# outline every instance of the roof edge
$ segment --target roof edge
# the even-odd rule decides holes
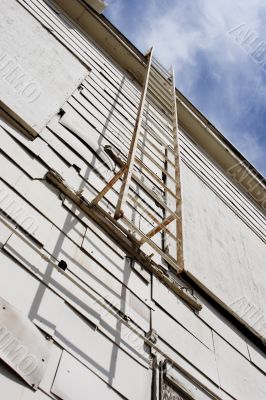
[[[197,142],[222,169],[260,208],[265,214],[266,208],[266,180],[260,173],[220,132],[177,88],[176,90],[178,113],[180,126],[183,127],[193,140]],[[99,14],[86,4],[84,0],[54,0],[66,14],[70,16],[89,36],[125,70],[132,75],[135,80],[142,85],[145,74],[145,56],[105,17]]]

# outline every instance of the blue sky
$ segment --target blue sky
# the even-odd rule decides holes
[[[199,0],[113,0],[108,0],[109,5],[104,14],[121,32],[144,53],[153,45],[157,59],[167,67],[174,65],[176,73],[176,86],[265,177],[266,173],[266,22],[266,4],[264,0]]]

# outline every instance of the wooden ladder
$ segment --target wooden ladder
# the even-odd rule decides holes
[[[115,209],[114,220],[120,220],[139,236],[139,245],[146,243],[159,253],[166,263],[170,265],[178,272],[183,271],[182,226],[181,203],[180,170],[178,135],[178,123],[176,102],[174,69],[169,72],[153,57],[153,47],[147,55],[147,66],[134,129],[126,162],[96,197],[93,201],[93,205],[99,207],[100,202],[108,191],[114,186],[117,181],[122,180]],[[125,206],[129,196],[130,187],[132,180],[154,199],[164,210],[164,219],[156,224],[149,232],[144,233],[125,216]],[[167,123],[172,135],[159,136],[147,123],[149,117],[148,108],[149,102],[155,106],[162,117]],[[149,134],[146,138],[149,145],[153,146],[152,138],[162,143],[165,149],[165,168],[162,168],[140,143],[144,130]],[[165,198],[163,199],[151,190],[135,172],[136,166],[141,169],[164,190]],[[147,157],[161,170],[165,178],[163,183],[158,177],[137,155],[139,150]],[[164,232],[164,244],[160,247],[151,239],[160,231]]]

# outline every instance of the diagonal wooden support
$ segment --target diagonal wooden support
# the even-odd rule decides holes
[[[138,242],[133,235],[132,235],[121,226],[122,225],[106,212],[97,206],[93,206],[69,186],[62,176],[55,172],[50,170],[46,176],[47,180],[61,191],[81,209],[86,214],[88,218],[92,218],[113,240],[120,245],[126,253],[130,255],[157,277],[168,287],[175,293],[194,308],[196,310],[201,310],[202,306],[195,297],[191,296],[187,291],[182,289],[178,283],[172,278],[164,273],[164,271],[148,257],[143,252],[138,246]]]
[[[149,239],[150,238],[154,236],[164,228],[172,222],[176,218],[174,214],[171,215],[165,219],[159,224],[153,228],[150,232],[146,233],[146,235]],[[145,239],[141,239],[140,243],[142,244],[145,243],[146,240]]]
[[[93,205],[98,204],[98,203],[104,196],[113,186],[121,177],[124,174],[127,167],[126,163],[118,172],[108,183],[103,189],[95,198],[92,202]]]

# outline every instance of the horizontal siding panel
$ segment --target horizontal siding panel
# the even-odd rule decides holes
[[[224,317],[207,301],[203,298],[197,293],[195,291],[195,295],[199,300],[203,306],[203,307],[199,314],[199,318],[203,321],[210,327],[239,352],[245,357],[249,360],[249,356],[247,344],[245,337],[239,330]]]
[[[98,399],[118,400],[123,398],[109,386],[86,367],[75,359],[75,358],[65,351],[63,353],[52,387],[52,392],[61,399],[76,400],[86,400],[89,398]]]
[[[250,357],[251,362],[255,365],[262,371],[266,374],[266,360],[265,353],[264,353],[254,345],[252,343],[248,343],[248,349]]]
[[[0,274],[1,272],[0,288],[1,296],[12,305],[17,308],[25,315],[48,334],[52,335],[56,327],[58,321],[64,309],[64,302],[46,286],[38,281],[35,277],[5,253],[0,252]],[[14,256],[13,252],[9,251],[13,241],[18,239],[10,238],[10,245],[6,245],[5,250]],[[30,264],[29,259],[26,263]]]
[[[36,282],[40,281],[63,299],[74,307],[82,314],[96,325],[99,323],[100,318],[100,314],[94,310],[95,304],[95,299],[89,294],[94,292],[82,285],[86,289],[86,292],[79,287],[54,267],[46,260],[42,257],[27,243],[17,237],[11,238],[5,246],[5,251],[13,257],[33,274],[37,278]],[[25,259],[25,254],[27,255],[27,259]]]
[[[48,219],[60,229],[68,235],[79,245],[81,245],[86,229],[84,225],[79,222],[77,218],[69,215],[68,211],[63,208],[62,201],[59,196],[59,191],[47,183],[33,180],[31,180],[24,175],[17,183],[15,186],[16,190],[35,207]]]
[[[265,380],[265,374],[264,374],[255,368],[243,357],[238,353],[228,344],[214,332],[214,342],[221,385],[222,389],[228,393],[234,398],[243,400],[258,399],[262,399],[266,397]]]
[[[192,143],[184,133],[182,133],[181,151],[182,157],[188,166],[228,205],[239,217],[265,241],[266,241],[266,225],[264,216],[258,209],[225,174],[220,171],[207,157],[203,152]]]
[[[98,326],[98,330],[103,331],[110,339],[119,343],[119,346],[129,353],[143,365],[147,367],[148,363],[148,352],[142,340],[122,324],[116,321],[120,319],[119,311],[130,316],[130,320],[135,321],[140,325],[139,334],[144,335],[143,329],[147,331],[149,326],[149,313],[147,322],[140,313],[144,308],[144,312],[149,309],[127,290],[123,293],[123,288],[120,288],[121,293],[117,297],[112,294],[115,287],[110,286],[109,291],[106,296],[106,300],[117,310],[117,318],[111,315],[100,303],[101,297],[86,284],[81,283],[82,277],[74,279],[76,275],[71,274],[71,269],[67,269],[67,275],[72,279],[70,280],[37,253],[23,241],[14,235],[7,243],[4,248],[6,252],[13,257],[33,274],[36,278],[21,268],[15,272],[19,273],[32,281],[26,281],[19,276],[14,277],[14,281],[19,283],[22,291],[27,287],[31,287],[31,291],[27,290],[27,303],[30,308],[29,313],[33,321],[49,335],[53,335],[56,327],[56,322],[60,320],[65,311],[62,300],[62,298],[86,318],[94,324]],[[6,279],[10,277],[10,269],[6,269]],[[132,342],[126,340],[129,334]],[[68,257],[62,258],[68,262]],[[7,286],[8,292],[11,286]],[[16,293],[10,292],[17,297]],[[6,280],[2,282],[6,285]],[[40,280],[44,284],[39,284]],[[119,335],[119,325],[121,333]],[[48,289],[47,286],[53,290]]]
[[[35,158],[27,151],[3,129],[0,128],[1,141],[0,146],[0,150],[11,159],[25,172],[33,179],[43,179],[48,170],[40,161]],[[2,166],[0,164],[0,168],[3,172]]]
[[[204,371],[196,367],[194,362],[190,362],[183,357],[176,349],[174,349],[167,343],[159,337],[157,343],[157,345],[160,349],[166,356],[168,363],[169,368],[167,374],[171,373],[171,362],[173,362],[173,368],[177,368],[184,372],[186,376],[188,376],[189,380],[207,389],[207,391],[214,394],[214,399],[220,399],[219,397],[221,393],[218,380],[217,378],[217,383],[213,382],[212,377],[206,376]],[[164,358],[158,353],[156,353],[160,362]],[[194,357],[197,358],[197,352]],[[217,367],[214,372],[217,371]]]
[[[152,314],[152,328],[158,333],[159,337],[181,355],[210,379],[217,384],[219,383],[216,367],[215,354],[198,340],[198,339],[193,336],[178,323],[164,312],[157,307],[155,311]]]
[[[50,353],[50,356],[47,364],[47,368],[44,376],[41,382],[39,387],[42,391],[50,396],[54,399],[57,400],[55,396],[51,393],[51,389],[55,378],[59,363],[62,356],[63,351],[61,347],[60,347],[54,342],[53,342]]]
[[[92,45],[89,40],[84,38],[84,36],[77,32],[77,29],[74,29],[75,25],[74,23],[69,21],[69,19],[60,14],[60,18],[46,6],[44,2],[27,1],[28,5],[27,6],[32,13],[52,30],[52,33],[62,41],[64,45],[68,44],[69,48],[80,58],[91,66],[108,74],[113,84],[116,82],[118,89],[121,85],[121,80],[128,89],[128,93],[133,94],[133,93],[138,97],[132,98],[132,102],[134,103],[138,102],[139,96],[139,92],[129,79],[112,64],[110,62],[96,47]],[[84,54],[88,55],[88,58],[85,58]],[[149,107],[152,109],[153,107],[150,103]],[[73,26],[70,31],[69,26]],[[64,21],[66,21],[64,25]]]
[[[214,351],[212,333],[211,329],[203,322],[200,319],[190,308],[186,305],[170,290],[165,286],[153,275],[152,286],[152,297],[154,301],[170,315],[189,332],[211,350]]]
[[[45,243],[47,239],[52,228],[52,223],[48,221],[45,217],[34,208],[26,201],[16,192],[10,188],[7,184],[0,180],[0,210],[12,220],[16,222],[18,226],[22,227],[24,231],[25,231],[34,238],[40,243]],[[5,174],[5,178],[11,176],[13,175]],[[7,167],[6,163],[4,167]]]
[[[147,332],[150,328],[150,323],[149,292],[149,286],[139,278],[131,268],[127,258],[120,258],[119,264],[108,262],[107,257],[101,260],[95,256],[81,250],[61,232],[54,228],[51,233],[51,237],[44,248],[59,261],[61,259],[67,262],[68,270],[101,296],[125,314],[141,328]],[[104,254],[104,241],[95,240],[94,235],[95,244],[94,249],[100,248]],[[116,254],[111,250],[105,249],[105,251],[109,251],[109,259],[113,258]],[[120,281],[115,277],[118,275],[117,270],[119,270],[122,281]]]
[[[128,355],[121,349],[83,320],[69,308],[62,319],[55,334],[55,340],[65,349],[107,383],[129,400],[146,400],[150,398],[151,392],[151,370],[145,368]]]
[[[72,209],[73,212],[81,218],[84,223],[88,225],[90,229],[103,238],[104,242],[112,246],[112,253],[115,252],[121,258],[120,265],[117,265],[112,269],[109,264],[104,264],[100,266],[112,276],[125,285],[143,301],[149,304],[151,295],[150,290],[150,285],[145,281],[132,269],[131,262],[125,262],[126,254],[120,250],[118,252],[118,246],[107,237],[105,233],[98,228],[93,222],[89,220],[87,216],[80,211],[76,205],[67,200],[66,199],[65,204]],[[59,252],[56,243],[58,241],[62,247],[62,254],[79,263],[91,273],[95,274],[98,278],[98,273],[97,268],[101,270],[99,263],[83,251],[78,249],[74,243],[69,240],[66,236],[55,227],[53,227],[49,239],[45,245],[45,249],[50,253],[54,255]],[[79,273],[83,275],[81,270]],[[102,281],[104,283],[107,278]]]

